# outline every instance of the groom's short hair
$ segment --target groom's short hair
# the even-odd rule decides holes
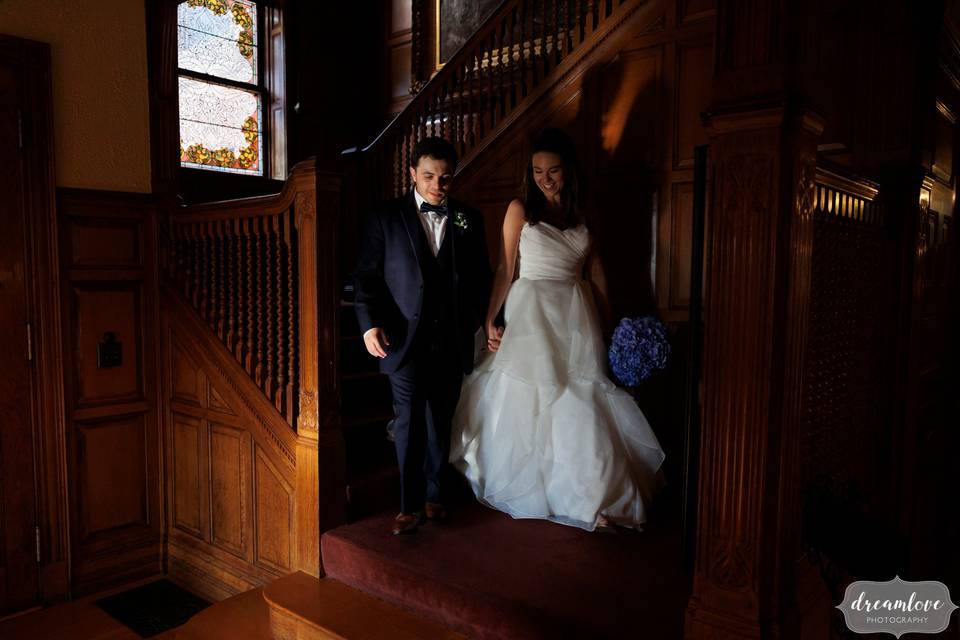
[[[415,144],[410,156],[410,163],[411,167],[416,168],[420,158],[426,156],[431,157],[437,160],[445,160],[451,165],[451,169],[455,169],[458,162],[458,155],[453,145],[444,138],[432,136],[424,138]]]

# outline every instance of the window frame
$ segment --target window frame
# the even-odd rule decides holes
[[[179,142],[179,78],[184,77],[207,83],[255,92],[259,95],[260,139],[258,153],[261,170],[260,174],[227,171],[214,167],[205,167],[185,166],[180,159],[178,153],[176,162],[180,172],[184,170],[206,176],[216,174],[251,180],[270,180],[272,176],[273,145],[272,124],[269,117],[272,108],[273,90],[266,80],[275,76],[274,70],[267,67],[272,61],[267,57],[273,35],[268,35],[265,20],[269,19],[265,0],[248,0],[254,3],[256,10],[257,38],[257,83],[249,83],[228,79],[179,67],[179,47],[175,55],[175,78],[177,90],[178,117],[177,121]],[[176,5],[177,11],[186,0],[177,0]],[[179,36],[179,21],[177,18],[175,31]]]

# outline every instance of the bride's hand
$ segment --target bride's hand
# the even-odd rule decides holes
[[[496,327],[492,321],[487,321],[485,327],[485,331],[487,338],[487,349],[492,352],[496,352],[499,348],[504,329],[501,327]]]

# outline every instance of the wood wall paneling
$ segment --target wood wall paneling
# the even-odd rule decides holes
[[[147,526],[147,501],[148,479],[143,415],[139,415],[90,423],[78,423],[76,427],[78,440],[77,467],[79,481],[80,541],[84,542],[100,533],[123,527]]]
[[[140,285],[135,283],[111,286],[103,284],[86,282],[73,286],[71,307],[75,310],[72,327],[76,345],[74,374],[76,382],[78,407],[143,398],[142,341],[142,299]],[[105,341],[107,332],[115,334],[115,340],[122,344],[122,363],[118,366],[102,367],[98,360],[99,345]]]
[[[58,195],[63,287],[63,316],[66,363],[64,374],[69,416],[67,435],[72,528],[73,587],[76,595],[104,589],[126,581],[157,574],[161,570],[159,437],[157,413],[157,315],[155,204],[151,196],[61,188]],[[98,358],[98,347],[110,331],[123,346],[120,366],[108,366]]]
[[[411,72],[410,60],[411,54],[411,43],[405,42],[389,48],[390,66],[390,98],[393,111],[399,111],[410,100]]]
[[[203,493],[201,483],[201,456],[202,452],[201,429],[201,421],[191,416],[173,413],[172,438],[168,440],[168,445],[172,452],[172,467],[170,471],[172,489],[170,493],[171,505],[172,525],[200,539],[204,539],[203,526]]]
[[[956,116],[943,101],[937,101],[933,130],[935,138],[933,148],[933,156],[932,171],[938,179],[952,186],[956,134],[955,130],[956,122]],[[939,208],[940,211],[952,211],[952,205],[948,208]]]
[[[248,437],[244,431],[224,425],[213,423],[209,426],[210,467],[211,543],[243,558],[247,557],[246,549],[247,535],[245,517],[248,510],[246,475],[250,466],[245,459],[249,450]]]
[[[413,71],[413,23],[412,0],[391,0],[389,8],[389,16],[385,51],[387,58],[385,66],[387,71],[386,76],[387,84],[386,89],[387,97],[386,104],[390,114],[398,113],[410,102],[415,81]]]
[[[281,476],[275,466],[259,447],[255,447],[255,500],[257,539],[256,552],[256,562],[281,573],[289,572],[292,564],[292,552],[294,504],[292,487]]]
[[[694,146],[707,143],[707,136],[699,115],[709,106],[712,74],[713,48],[711,39],[677,43],[677,67],[675,73],[675,82],[677,87],[673,142],[673,168],[691,168],[693,163]]]
[[[678,0],[677,4],[679,21],[681,24],[710,19],[715,15],[716,0]]]
[[[174,400],[194,405],[198,408],[202,406],[203,391],[205,384],[205,378],[197,365],[185,354],[184,347],[173,338],[171,342],[172,355],[171,359],[172,365],[172,392]]]
[[[691,265],[693,205],[693,183],[683,182],[673,184],[670,237],[671,241],[669,257],[670,261],[669,266],[670,283],[669,290],[669,307],[673,310],[687,308],[690,301]]]
[[[197,321],[187,336],[171,316],[192,311],[175,307],[165,317],[166,387],[169,391],[168,435],[168,509],[171,514],[168,570],[175,579],[211,598],[219,599],[264,584],[292,570],[294,464],[275,443],[229,381],[223,365],[236,363],[215,335]],[[208,350],[223,350],[221,361],[210,360]],[[247,375],[243,370],[228,373]]]
[[[139,267],[143,266],[142,259],[143,250],[142,241],[142,228],[137,220],[96,220],[76,219],[69,221],[69,232],[71,251],[71,266],[88,268]]]

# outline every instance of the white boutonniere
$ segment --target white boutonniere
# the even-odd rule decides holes
[[[455,227],[462,231],[466,231],[468,228],[468,224],[466,216],[463,211],[455,211],[453,217],[453,222]]]

